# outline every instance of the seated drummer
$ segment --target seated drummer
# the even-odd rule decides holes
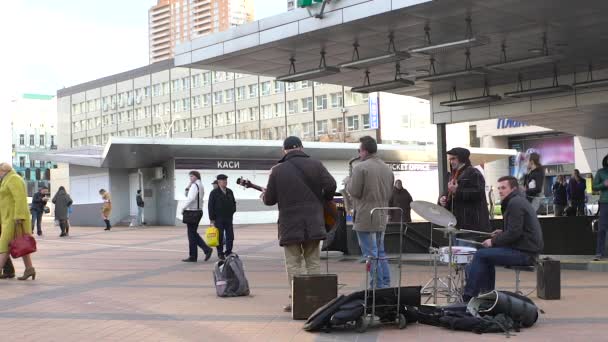
[[[468,274],[463,299],[466,302],[480,293],[493,290],[495,286],[495,266],[526,266],[533,265],[534,261],[543,248],[543,238],[540,223],[534,210],[531,205],[526,199],[525,194],[518,190],[518,183],[516,177],[506,176],[498,179],[498,190],[501,201],[501,208],[503,216],[504,230],[497,230],[493,232],[492,238],[483,241],[484,248],[478,250],[468,268]]]

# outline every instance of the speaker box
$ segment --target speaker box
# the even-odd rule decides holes
[[[293,277],[292,286],[292,319],[297,320],[303,320],[308,319],[311,314],[321,307],[337,297],[338,290],[337,283],[337,275],[333,274],[318,274],[316,275],[297,275]]]
[[[560,261],[547,258],[539,260],[537,268],[537,294],[540,299],[551,300],[560,299],[561,295],[561,276]]]

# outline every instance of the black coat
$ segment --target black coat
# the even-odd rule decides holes
[[[136,196],[136,200],[137,206],[143,208],[145,204],[144,202],[141,194],[137,194]]]
[[[535,211],[532,206],[518,190],[514,190],[511,194],[506,197],[501,203],[501,208],[503,215],[504,226],[503,231],[492,239],[492,244],[497,247],[507,247],[523,251],[532,254],[537,255],[542,252],[544,245],[541,227]]]
[[[232,218],[236,210],[236,202],[232,190],[226,187],[226,194],[218,187],[211,192],[209,196],[208,205],[209,219],[213,220],[225,218]]]
[[[524,180],[525,194],[531,202],[531,198],[535,197],[539,197],[540,195],[544,193],[544,183],[545,173],[544,168],[538,167],[525,175]],[[532,181],[534,181],[535,185],[534,187],[531,187]]]
[[[39,192],[35,192],[32,198],[31,207],[30,205],[31,210],[40,211],[38,212],[43,212],[45,207],[47,203],[47,199]]]
[[[334,179],[320,161],[311,158],[302,151],[294,151],[285,155],[271,170],[263,200],[266,205],[273,205],[278,204],[279,213],[278,228],[278,238],[281,246],[301,243],[309,241],[322,240],[326,238],[326,234],[323,213],[323,207],[320,197],[329,200],[333,199],[336,188],[336,183]],[[310,184],[299,175],[296,166],[300,169]]]
[[[558,182],[555,182],[552,187],[553,197],[554,195],[553,202],[554,204],[563,206],[567,205],[567,189],[565,185]]]
[[[461,229],[468,229],[488,232],[491,230],[488,206],[485,191],[485,180],[481,172],[470,165],[464,167],[457,179],[458,186],[456,191],[452,196],[451,200],[448,196],[447,209],[451,211],[457,220],[457,227]]]
[[[413,199],[409,192],[404,188],[400,189],[394,188],[393,191],[392,196],[389,202],[389,207],[398,207],[403,209],[403,216],[404,222],[411,222],[411,203]],[[400,218],[401,212],[397,210],[393,210],[395,211],[391,211],[391,221],[398,222]]]

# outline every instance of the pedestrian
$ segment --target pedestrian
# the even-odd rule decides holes
[[[323,211],[323,201],[332,200],[336,189],[336,182],[321,162],[311,158],[305,152],[301,141],[298,137],[290,136],[283,141],[283,158],[271,169],[267,185],[262,194],[261,198],[265,205],[271,206],[277,204],[279,212],[278,227],[278,234],[279,244],[284,250],[288,284],[290,299],[293,276],[303,274],[320,274],[320,241],[326,239],[326,232]],[[283,307],[284,312],[291,312],[291,303]]]
[[[210,223],[219,229],[219,244],[217,247],[218,258],[225,261],[225,257],[232,253],[234,237],[233,220],[234,213],[236,212],[236,203],[234,195],[231,189],[227,188],[227,176],[224,174],[218,174],[216,180],[219,188],[213,189],[209,196],[208,208]],[[224,253],[224,245],[227,247]]]
[[[145,203],[142,196],[141,191],[142,190],[137,190],[136,198],[137,208],[138,206],[137,218],[137,222],[138,226],[140,226],[144,225],[144,209]]]
[[[600,191],[600,196],[598,205],[599,215],[599,226],[597,240],[596,255],[594,260],[600,260],[605,257],[605,251],[606,235],[608,232],[608,154],[602,159],[602,168],[598,170],[593,181],[593,185],[592,187],[593,191]]]
[[[369,269],[371,287],[375,283],[377,288],[385,288],[390,287],[390,271],[384,245],[384,240],[387,221],[386,212],[375,212],[372,217],[371,210],[378,207],[387,207],[391,198],[393,190],[394,175],[388,166],[377,154],[377,145],[376,140],[369,136],[360,137],[360,143],[358,151],[360,160],[352,169],[352,173],[347,185],[347,190],[353,200],[355,217],[353,229],[356,233],[359,245],[363,256],[369,260],[371,257],[372,263]]]
[[[534,152],[529,155],[528,169],[528,173],[524,177],[524,184],[525,194],[529,202],[531,203],[534,210],[538,210],[541,204],[540,197],[544,195],[543,189],[544,185],[545,171],[543,166],[540,161],[540,155]]]
[[[553,200],[554,208],[554,216],[559,217],[565,215],[565,209],[568,203],[567,194],[567,189],[564,177],[563,175],[558,175],[556,181],[552,187]]]
[[[61,231],[60,237],[64,237],[69,235],[68,216],[68,211],[73,202],[71,198],[63,186],[60,186],[57,192],[53,198],[52,202],[55,206],[55,220],[58,220]]]
[[[577,216],[586,216],[585,211],[586,203],[586,180],[581,177],[579,169],[574,169],[574,170],[568,184],[567,189],[567,193],[568,201],[570,205],[575,211]]]
[[[47,187],[41,187],[38,192],[33,195],[30,210],[32,218],[32,223],[31,230],[33,235],[34,231],[35,224],[37,228],[37,235],[40,236],[42,235],[42,217],[44,213],[48,200],[48,196],[49,192]]]
[[[400,207],[403,211],[403,222],[412,222],[411,215],[411,202],[414,202],[412,197],[408,190],[403,187],[401,180],[396,180],[395,184],[389,204],[390,207]],[[393,210],[391,213],[390,222],[400,222],[401,218],[401,211]]]
[[[190,171],[189,176],[190,183],[186,189],[186,201],[184,205],[183,216],[183,222],[187,224],[187,233],[189,245],[189,257],[181,261],[186,262],[197,262],[198,256],[197,246],[201,248],[205,254],[205,258],[204,261],[208,261],[212,254],[212,249],[208,247],[197,231],[201,219],[203,215],[203,203],[204,189],[200,180],[201,178],[199,171]]]
[[[110,193],[108,192],[104,189],[100,189],[98,193],[102,196],[103,204],[101,211],[102,217],[106,226],[105,231],[110,231],[111,229],[110,218],[112,210],[112,206]]]
[[[23,178],[17,174],[9,163],[0,163],[0,225],[2,228],[0,235],[0,268],[4,268],[9,259],[9,243],[15,238],[16,232],[19,228],[22,234],[30,234],[31,218],[28,208],[26,187]],[[30,254],[22,256],[25,267],[24,275],[18,278],[20,280],[27,280],[30,276],[34,281],[36,277],[36,272],[33,266]],[[8,275],[7,278],[12,278]]]

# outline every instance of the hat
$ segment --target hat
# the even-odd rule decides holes
[[[225,180],[229,177],[224,174],[219,174],[218,176],[217,174],[216,180]]]
[[[283,143],[283,147],[285,150],[289,150],[297,148],[301,148],[303,147],[302,142],[298,137],[294,136],[290,136],[285,139]]]
[[[456,147],[457,148],[453,148],[448,151],[447,152],[448,155],[452,155],[457,156],[458,160],[462,163],[466,163],[469,159],[470,155],[470,151],[466,148]]]

